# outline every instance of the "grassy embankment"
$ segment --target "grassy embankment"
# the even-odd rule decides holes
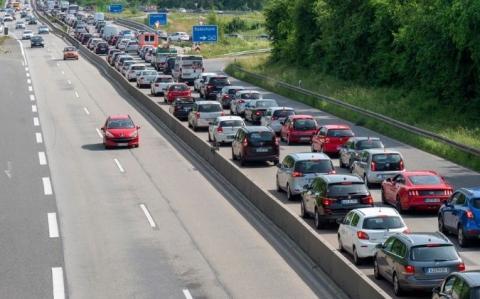
[[[267,55],[250,58],[239,59],[237,62],[242,68],[296,85],[300,79],[304,88],[350,103],[436,133],[457,142],[480,149],[480,119],[477,111],[470,111],[465,107],[460,107],[451,105],[437,106],[435,100],[418,92],[393,88],[380,88],[362,86],[341,80],[313,71],[279,63],[269,63]],[[264,88],[289,97],[297,101],[302,102],[381,133],[474,170],[480,171],[480,158],[463,152],[453,147],[417,135],[407,131],[395,128],[385,123],[368,118],[339,107],[314,98],[305,96],[278,86],[273,82],[262,81],[251,77],[241,72],[236,72],[229,66],[226,71],[231,75],[242,80],[260,85]]]

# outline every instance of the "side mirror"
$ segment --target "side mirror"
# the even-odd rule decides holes
[[[101,127],[103,128],[100,128],[101,131],[105,131],[105,127]]]
[[[440,292],[440,286],[438,286],[432,289],[432,293],[437,294],[441,293]]]
[[[277,163],[276,166],[278,168],[282,168],[282,167],[281,163]]]
[[[309,184],[308,184],[307,184],[302,187],[306,190],[312,189],[311,188]]]
[[[343,224],[344,220],[343,216],[342,218],[338,218],[337,217],[336,222],[338,225]]]
[[[383,249],[384,247],[383,243],[380,243],[376,245],[375,248],[379,249]]]
[[[454,206],[450,200],[448,201],[446,201],[445,204],[446,207],[453,208]]]
[[[142,127],[137,125],[136,128],[137,130],[141,128]]]

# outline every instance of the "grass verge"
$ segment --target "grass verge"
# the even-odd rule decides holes
[[[476,171],[480,171],[480,157],[466,153],[453,147],[415,134],[406,130],[399,129],[383,122],[366,117],[346,109],[326,102],[317,98],[303,95],[280,86],[270,80],[259,80],[235,69],[230,64],[225,71],[230,75],[239,79],[259,86],[263,88],[282,95],[345,119],[420,149],[436,155]],[[354,101],[346,100],[343,95],[349,95],[348,99],[356,98],[363,88],[325,76],[305,70],[297,69],[283,65],[269,63],[267,54],[254,58],[240,59],[236,63],[245,69],[294,84],[301,80],[303,87],[331,97],[339,98],[353,104],[381,113],[385,106],[395,99],[394,95],[401,91],[382,89],[376,91],[372,89],[363,90],[364,96]],[[472,129],[463,128],[458,141],[467,140],[471,142],[476,134],[470,134]],[[431,119],[431,115],[446,113],[445,117],[458,117],[458,115],[448,115],[448,111],[436,111],[424,116]],[[406,110],[401,104],[400,107],[394,107],[408,119],[411,109]],[[381,102],[377,102],[377,109],[371,109],[375,100],[381,99]],[[364,105],[357,103],[365,98]],[[401,118],[396,118],[409,123],[413,123]],[[439,123],[434,125],[442,127]],[[419,126],[416,122],[412,124]],[[476,139],[473,143],[480,141]],[[439,133],[438,131],[432,130],[434,132]]]
[[[234,53],[244,51],[260,49],[270,48],[271,45],[269,41],[261,40],[248,40],[236,38],[225,38],[218,43],[212,44],[201,44],[200,47],[201,51],[197,53],[202,55],[207,58],[217,57],[221,56],[225,54]],[[189,51],[192,53],[195,51]]]

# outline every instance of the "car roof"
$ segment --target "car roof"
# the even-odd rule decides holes
[[[170,75],[159,74],[158,76],[157,74],[157,77],[162,78],[174,78]]]
[[[227,116],[219,116],[218,115],[217,120],[221,121],[228,120],[242,120],[243,122],[243,118],[239,116],[235,116],[229,115]]]
[[[242,128],[248,132],[246,133],[257,132],[271,132],[273,133],[272,129],[268,127],[264,126],[246,126]]]
[[[432,170],[433,171],[427,170],[417,170],[415,171],[405,171],[403,174],[403,175],[408,177],[411,176],[438,176],[438,173]]]
[[[131,117],[127,114],[118,114],[116,115],[110,115],[109,118],[112,119],[128,119]]]
[[[329,156],[323,153],[307,152],[303,152],[299,153],[296,153],[288,154],[296,160],[306,160],[317,159],[315,160],[321,159],[330,160]]]
[[[354,211],[358,211],[360,213],[365,217],[380,216],[401,216],[395,208],[387,207],[367,207],[369,208],[364,208],[354,209]]]
[[[396,235],[396,236],[412,246],[424,245],[431,244],[452,244],[450,240],[442,233],[438,232],[434,232],[432,233],[411,233],[407,234],[401,233]]]
[[[256,90],[248,89],[243,89],[245,90],[241,90],[237,92],[237,94],[246,93],[259,93],[260,95],[260,92]]]
[[[273,110],[271,111],[280,110],[292,110],[293,112],[294,108],[290,107],[285,107],[277,106],[275,107],[271,107],[267,108]]]
[[[348,140],[352,141],[356,141],[371,140],[380,141],[380,138],[378,137],[374,137],[358,136],[354,136],[356,137],[352,137]]]
[[[238,89],[242,88],[242,89],[245,87],[241,86],[232,85],[228,85],[223,88],[230,89]]]
[[[470,287],[479,287],[480,285],[480,270],[472,270],[474,271],[470,271],[458,272],[454,274],[457,275],[462,278],[467,282]]]
[[[476,186],[478,187],[462,188],[462,190],[463,190],[468,194],[473,197],[480,197],[480,186]]]
[[[327,124],[329,125],[325,125],[321,126],[324,127],[328,129],[351,129],[349,125],[343,124]]]
[[[363,180],[359,177],[355,175],[339,174],[332,174],[328,175],[323,175],[317,176],[323,178],[323,180],[330,184],[345,182],[359,182],[363,183]]]
[[[196,101],[196,103],[200,105],[207,104],[216,104],[221,105],[220,103],[216,101],[211,101],[206,100],[202,101]]]
[[[365,152],[369,152],[371,154],[400,154],[400,152],[398,151],[393,150],[389,149],[366,149]]]
[[[288,117],[291,119],[314,119],[314,117],[312,115],[298,114],[296,115],[292,115]]]

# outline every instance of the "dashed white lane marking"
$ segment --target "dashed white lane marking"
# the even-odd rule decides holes
[[[40,133],[35,133],[36,138],[36,142],[39,143],[43,143],[43,141],[42,134]]]
[[[25,67],[25,71],[28,72],[29,70],[29,68],[27,67]]]
[[[75,91],[75,95],[77,99],[78,98],[80,97],[77,91]]]
[[[140,207],[144,213],[151,227],[154,228],[156,227],[156,224],[147,208],[144,204],[140,204]]]
[[[49,177],[43,177],[42,179],[44,190],[44,194],[47,195],[52,195],[53,193],[53,192],[50,179]]]
[[[35,101],[35,97],[32,93],[30,96],[30,100],[33,101]]]
[[[31,79],[27,79],[27,84],[31,84]]]
[[[40,152],[38,153],[39,159],[40,166],[41,165],[47,165],[47,159],[45,153],[46,152]]]
[[[97,127],[96,130],[96,131],[99,137],[102,138],[103,138],[103,136],[101,132]]]
[[[85,113],[88,115],[90,115],[90,114],[89,110],[85,107],[83,108]]]
[[[28,77],[30,77],[30,73],[27,72],[26,75]]]
[[[61,73],[63,75],[66,73],[62,70]]]
[[[124,168],[123,168],[118,159],[115,158],[114,161],[119,169],[121,173],[125,172]]]
[[[64,299],[65,297],[64,282],[63,275],[63,271],[62,267],[53,267],[52,269],[52,273],[53,293],[53,298],[56,299]]]
[[[56,65],[58,67],[61,65],[57,62]]]
[[[32,105],[32,112],[34,112],[34,113],[38,111],[37,106],[38,105]]]
[[[40,126],[39,119],[38,117],[34,117],[33,120],[34,126]]]
[[[186,299],[193,299],[193,298],[189,290],[187,289],[183,289],[183,293]]]
[[[33,90],[33,87],[32,86],[28,86],[29,93],[30,92],[34,91]]]
[[[59,236],[59,232],[57,218],[56,213],[48,213],[48,218],[49,236],[51,238],[58,238]]]
[[[73,83],[69,80],[67,80],[67,83],[70,85]]]

